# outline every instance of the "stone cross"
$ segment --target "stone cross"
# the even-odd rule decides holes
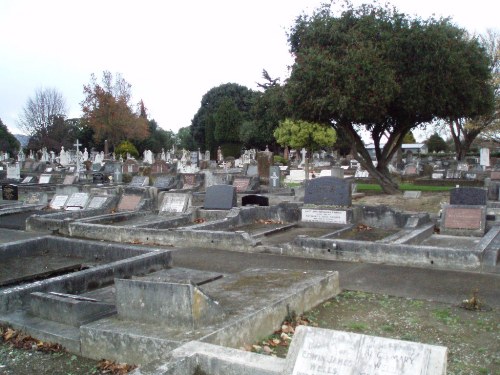
[[[279,180],[279,178],[276,173],[277,172],[273,172],[272,177],[271,175],[270,179],[273,180],[273,186],[277,186],[277,184],[276,180]]]
[[[83,145],[81,143],[80,145],[78,138],[73,146],[77,147],[76,148],[76,155],[77,153],[76,162],[76,173],[79,174],[81,170],[81,166],[80,162],[81,162],[79,153],[80,155],[79,147]]]

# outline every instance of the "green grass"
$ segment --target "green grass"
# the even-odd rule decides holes
[[[454,186],[433,186],[417,185],[406,183],[399,184],[399,189],[403,191],[408,190],[417,190],[425,192],[426,191],[434,192],[437,191],[447,191],[451,190]],[[357,183],[357,191],[382,191],[381,186],[377,184],[369,184]]]

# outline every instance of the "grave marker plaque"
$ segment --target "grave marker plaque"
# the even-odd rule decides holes
[[[334,177],[320,177],[315,179],[306,181],[304,200],[304,204],[326,205],[341,206],[351,206],[352,201],[351,182],[346,180]]]
[[[500,180],[500,171],[491,171],[491,180]]]
[[[224,210],[228,210],[232,208],[237,206],[237,199],[236,188],[231,185],[214,185],[206,189],[204,207],[205,209]]]
[[[196,175],[194,174],[183,174],[183,184],[182,189],[192,189],[195,187],[196,181]]]
[[[51,177],[51,175],[49,174],[41,174],[39,180],[39,184],[46,184],[50,183]]]
[[[55,195],[51,201],[50,204],[50,208],[55,209],[62,209],[66,203],[69,197],[68,195]]]
[[[73,193],[69,198],[66,203],[65,208],[67,210],[79,210],[84,208],[87,203],[89,197],[89,193]]]
[[[19,180],[20,178],[20,167],[19,163],[17,163],[10,165],[9,163],[7,166],[7,179],[12,179]]]
[[[237,177],[233,180],[233,184],[232,184],[236,189],[237,192],[240,193],[247,191],[249,187],[250,182],[250,178],[247,178]]]
[[[23,184],[29,183],[33,180],[33,176],[28,176],[24,178],[21,182]]]
[[[340,224],[347,224],[347,212],[344,210],[329,210],[307,209],[302,209],[302,222],[315,222],[319,223]]]
[[[63,185],[72,185],[76,180],[76,176],[72,175],[66,175],[63,181]]]
[[[133,211],[137,209],[142,197],[138,195],[128,195],[124,194],[121,198],[117,208],[117,211]]]
[[[108,198],[106,197],[99,196],[96,196],[92,197],[88,204],[87,209],[99,209],[103,207],[106,202]]]
[[[188,207],[190,199],[190,194],[174,193],[168,193],[164,194],[162,204],[160,208],[160,212],[173,213],[181,213],[185,212]]]
[[[2,199],[5,200],[18,200],[18,186],[13,184],[2,184]]]
[[[405,191],[403,196],[404,198],[415,199],[420,198],[421,194],[421,191]]]
[[[43,192],[32,192],[27,194],[25,199],[24,202],[26,204],[46,204],[48,200],[48,198],[47,193]]]
[[[461,187],[459,188],[454,188],[450,190],[450,205],[487,205],[487,190],[482,188],[468,187]]]
[[[485,234],[486,220],[486,210],[485,206],[447,205],[443,207],[443,216],[440,229],[442,234],[475,236],[481,236]]]
[[[155,180],[153,184],[153,186],[157,188],[158,189],[166,189],[171,188],[175,181],[175,178],[171,176],[158,176]]]
[[[280,180],[281,172],[279,166],[271,166],[270,169],[269,181],[269,185],[270,187],[275,189],[280,187]]]
[[[131,187],[141,187],[148,186],[149,184],[149,177],[145,176],[134,176],[128,186]]]
[[[317,375],[332,374],[387,375],[391,374],[398,375],[446,375],[447,348],[445,347],[398,340],[353,333],[302,326],[299,326],[296,331],[288,353],[283,375]]]

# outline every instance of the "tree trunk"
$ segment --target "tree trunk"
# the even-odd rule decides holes
[[[372,163],[369,163],[364,166],[369,173],[371,177],[377,180],[381,187],[383,192],[386,194],[397,195],[401,194],[397,183],[392,180],[387,169],[383,170],[378,170],[380,169],[374,167]]]

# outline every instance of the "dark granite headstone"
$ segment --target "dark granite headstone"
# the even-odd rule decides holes
[[[333,177],[320,177],[315,179],[306,181],[304,200],[304,204],[326,205],[341,206],[351,206],[352,201],[351,182],[344,179]]]
[[[18,200],[18,186],[13,184],[2,184],[2,199],[5,200]]]
[[[242,206],[252,205],[265,206],[269,206],[269,198],[265,196],[259,195],[247,195],[242,197]]]
[[[454,188],[450,190],[450,205],[487,205],[487,190],[482,188],[468,187],[461,187],[459,188]]]
[[[213,209],[228,210],[232,208],[237,206],[237,199],[236,188],[231,185],[214,185],[207,188],[205,196],[204,209]]]
[[[100,184],[107,182],[107,180],[104,175],[104,174],[100,172],[97,172],[92,174],[93,183],[102,183]]]

